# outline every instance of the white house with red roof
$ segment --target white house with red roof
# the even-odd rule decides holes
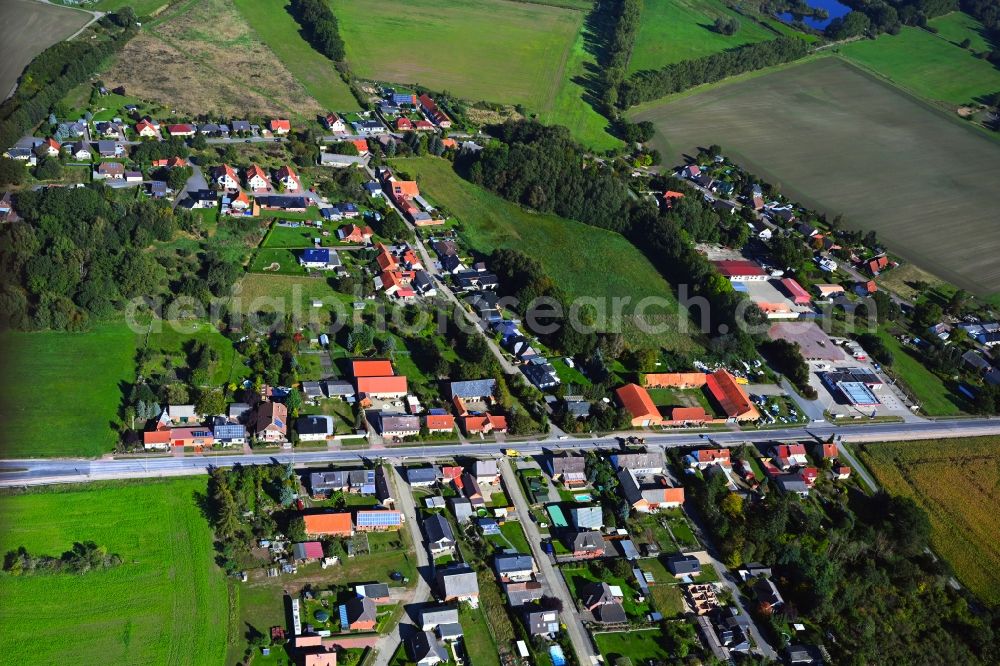
[[[176,124],[167,126],[167,131],[170,136],[185,137],[193,137],[198,129],[193,124]]]
[[[782,444],[775,447],[774,452],[774,460],[776,465],[783,470],[787,470],[794,467],[808,465],[808,460],[804,444]]]
[[[731,468],[731,453],[729,449],[725,448],[717,449],[698,449],[691,454],[696,466],[700,469],[705,469],[714,465],[719,465],[726,468]]]
[[[253,164],[245,170],[245,175],[248,188],[255,191],[265,191],[270,189],[270,183],[266,173],[258,164]]]
[[[61,143],[50,137],[36,147],[36,154],[42,156],[59,157],[61,150]]]
[[[336,133],[345,133],[347,130],[347,126],[343,119],[339,117],[336,113],[330,112],[324,118],[324,124],[329,131]]]
[[[292,168],[288,165],[283,165],[276,173],[276,178],[284,187],[286,191],[297,191],[301,189],[301,182],[299,178]]]
[[[229,164],[223,164],[213,169],[213,179],[217,186],[223,189],[232,190],[239,189],[240,182],[236,171]]]
[[[290,121],[286,119],[273,119],[269,121],[269,128],[272,133],[276,135],[284,135],[290,133]]]
[[[138,135],[143,138],[156,138],[158,135],[158,124],[154,121],[148,118],[144,118],[135,125],[135,130]]]

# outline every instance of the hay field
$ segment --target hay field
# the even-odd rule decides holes
[[[204,476],[177,480],[146,479],[135,482],[113,482],[49,487],[20,494],[0,496],[0,553],[24,545],[32,554],[60,555],[78,541],[92,541],[123,557],[118,567],[76,575],[0,576],[0,626],[0,650],[7,664],[111,664],[216,665],[224,662],[230,629],[229,597],[223,572],[215,565],[211,531],[194,496],[207,488]]]
[[[820,59],[709,88],[634,111],[632,120],[652,120],[659,130],[653,144],[661,150],[668,165],[699,147],[718,142],[725,152],[761,176],[780,185],[785,194],[817,209],[845,215],[848,226],[875,230],[897,254],[928,271],[980,296],[1000,291],[1000,232],[995,213],[995,183],[1000,182],[1000,142],[855,68],[839,58]]]
[[[911,497],[929,513],[932,527],[932,544],[935,551],[949,562],[960,581],[984,601],[994,605],[1000,602],[1000,544],[996,541],[1000,530],[1000,437],[888,443],[862,446],[860,450],[863,462],[874,474],[880,485],[890,492]]]
[[[535,112],[549,108],[563,76],[573,43],[585,17],[584,11],[502,0],[386,0],[377,3],[366,0],[342,0],[337,2],[335,10],[346,45],[347,59],[358,76],[387,82],[419,84],[475,101],[482,100],[524,105]]]
[[[88,23],[91,18],[90,14],[70,8],[22,0],[4,0],[0,5],[0,42],[5,56],[0,63],[0,100],[5,99],[12,93],[23,70],[37,55],[50,46],[71,36]]]
[[[642,16],[629,68],[630,72],[659,68],[679,61],[701,57],[747,44],[777,38],[777,33],[738,13],[716,0],[644,0]],[[721,17],[737,18],[741,27],[733,36],[726,36],[713,29],[714,20]]]
[[[110,86],[124,85],[129,95],[156,102],[183,113],[197,114],[206,113],[229,117],[242,117],[251,112],[268,115],[313,116],[323,109],[258,36],[230,0],[201,0],[173,8],[131,40],[104,79]]]

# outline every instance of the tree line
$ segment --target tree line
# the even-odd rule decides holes
[[[616,104],[618,87],[626,76],[640,21],[644,0],[619,0],[609,8],[614,27],[608,36],[602,64],[603,68],[603,102],[607,112],[612,114]]]
[[[881,33],[898,34],[903,25],[926,27],[928,19],[943,15],[958,8],[957,0],[877,0],[873,1],[861,0],[846,0],[844,4],[848,5],[853,11],[830,22],[824,32],[825,36],[835,41],[863,35],[876,35]]]
[[[621,82],[618,88],[617,101],[619,109],[626,109],[637,104],[655,99],[700,85],[715,82],[728,77],[793,61],[803,57],[810,52],[811,46],[799,37],[782,36],[773,40],[745,45],[699,58],[677,62],[656,70],[646,70],[638,72]]]
[[[345,58],[345,51],[344,42],[340,35],[338,21],[327,4],[321,0],[292,0],[289,11],[299,24],[303,35],[314,49],[335,62],[342,62]]]
[[[0,147],[12,146],[33,127],[47,117],[51,109],[74,87],[88,80],[105,60],[123,49],[128,40],[137,33],[136,18],[132,8],[127,7],[100,18],[95,39],[62,41],[44,50],[26,67],[19,80],[19,86],[13,95],[0,106]]]
[[[117,566],[122,563],[122,558],[117,554],[110,554],[105,547],[99,546],[91,541],[74,543],[72,548],[58,557],[30,553],[25,546],[6,552],[3,563],[3,571],[11,575],[22,576],[37,574],[82,574],[91,571],[105,569]]]
[[[765,479],[766,495],[745,499],[727,489],[723,474],[702,479],[685,475],[686,494],[704,520],[728,567],[737,568],[748,562],[759,562],[774,569],[772,576],[784,598],[784,606],[776,610],[758,607],[752,610],[771,639],[784,645],[783,627],[804,617],[836,638],[823,642],[833,655],[833,663],[858,664],[995,664],[998,645],[996,611],[979,605],[966,591],[952,588],[946,564],[929,553],[930,524],[926,513],[909,498],[878,493],[872,496],[856,492],[836,492],[822,473],[813,492],[823,494],[822,502],[800,501],[789,493],[780,492]],[[736,457],[747,458],[752,453],[742,449]]]

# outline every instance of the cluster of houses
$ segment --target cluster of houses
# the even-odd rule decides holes
[[[616,397],[619,404],[628,413],[632,427],[673,426],[702,426],[711,424],[731,422],[740,423],[756,421],[760,418],[760,413],[738,379],[724,368],[711,372],[660,373],[643,375],[644,387],[637,384],[628,384],[616,389]],[[666,415],[662,414],[649,393],[648,388],[698,389],[704,391],[724,416],[718,417],[708,413],[703,406],[681,406],[671,407]]]
[[[432,279],[414,249],[405,243],[389,246],[382,243],[375,244],[376,254],[374,261],[377,274],[374,278],[374,285],[377,291],[382,291],[387,297],[402,301],[412,301],[419,296],[430,297],[436,295],[437,290]]]
[[[381,167],[377,174],[383,191],[386,197],[393,202],[414,225],[419,227],[439,225],[444,224],[445,220],[432,205],[421,196],[417,182],[398,179],[389,168]]]
[[[810,462],[805,445],[801,443],[783,443],[774,445],[771,450],[771,457],[762,458],[761,463],[765,474],[781,491],[795,494],[801,497],[807,497],[819,478],[822,471]],[[818,460],[831,462],[831,478],[835,480],[845,480],[850,477],[851,468],[839,462],[839,454],[837,446],[832,443],[816,444],[814,455]]]

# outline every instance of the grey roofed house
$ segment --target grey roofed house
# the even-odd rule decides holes
[[[613,465],[618,469],[627,469],[631,470],[637,474],[658,474],[662,472],[664,464],[663,454],[655,451],[651,451],[646,453],[631,453],[615,454],[610,457]]]
[[[436,291],[433,281],[426,272],[421,270],[416,272],[415,276],[411,282],[411,286],[417,291],[422,294],[426,294],[432,291]]]
[[[614,602],[598,606],[592,610],[593,615],[596,621],[603,624],[618,624],[627,622],[627,615],[623,606],[620,602]]]
[[[631,539],[624,539],[617,542],[622,555],[627,560],[633,560],[637,559],[641,556],[634,543]]]
[[[406,470],[407,480],[411,485],[418,486],[425,486],[432,485],[441,479],[441,472],[439,468],[435,466],[429,467],[408,467]]]
[[[332,434],[332,422],[331,417],[311,415],[299,417],[295,423],[295,430],[301,436],[317,436],[322,435],[324,436]]]
[[[466,564],[438,570],[437,581],[445,600],[478,597],[479,593],[477,574]]]
[[[789,664],[809,664],[818,663],[819,659],[817,659],[815,652],[819,652],[810,646],[800,645],[790,645],[786,647],[786,659]]]
[[[691,555],[676,554],[667,558],[666,565],[669,571],[676,576],[685,575],[696,575],[700,573],[700,563],[698,559]]]
[[[526,613],[525,622],[529,635],[533,636],[540,635],[552,635],[558,633],[559,627],[558,612],[553,610],[543,610],[539,611],[533,611]]]
[[[149,194],[155,198],[161,198],[166,197],[168,189],[167,187],[167,183],[163,181],[158,181],[154,180],[149,182]]]
[[[485,378],[487,379],[460,381],[455,381],[450,383],[450,393],[452,397],[456,397],[464,399],[479,399],[492,398],[496,387],[496,380],[492,378]]]
[[[530,555],[518,554],[500,554],[495,557],[494,564],[495,569],[498,575],[503,576],[529,576],[533,574],[534,570],[534,560]]]
[[[314,381],[304,381],[302,384],[302,395],[308,399],[313,400],[324,397],[324,393],[320,382]]]
[[[751,577],[762,576],[770,577],[772,574],[772,569],[762,564],[753,562],[747,564],[743,567]]]
[[[776,484],[785,492],[794,493],[804,497],[809,494],[809,488],[805,481],[797,474],[784,474],[775,477]]]
[[[427,508],[436,509],[440,508],[442,509],[446,506],[446,502],[444,497],[437,495],[425,498],[424,503]]]
[[[971,368],[979,372],[987,372],[992,368],[991,364],[982,354],[975,350],[969,350],[962,355],[963,362]]]
[[[378,420],[380,433],[410,433],[417,434],[420,430],[420,424],[419,417],[413,415],[395,414],[380,412]]]
[[[228,407],[228,418],[239,421],[243,421],[247,415],[251,412],[251,407],[246,403],[231,403]]]
[[[784,603],[783,598],[774,583],[770,578],[761,577],[757,579],[753,586],[753,590],[758,602],[765,604],[771,607],[781,606]]]
[[[552,454],[549,458],[549,466],[552,476],[568,480],[585,480],[586,476],[586,466],[585,457],[581,455],[569,454],[558,455]]]
[[[344,605],[346,612],[346,617],[350,625],[358,622],[377,621],[377,607],[374,601],[368,597],[357,597],[347,601]]]
[[[582,506],[580,507],[571,507],[570,512],[573,523],[578,530],[600,530],[603,526],[603,512],[601,506]]]
[[[446,650],[440,645],[432,632],[426,631],[421,631],[414,634],[407,642],[407,648],[409,655],[417,666],[433,666],[439,663],[446,662],[449,658]]]
[[[572,542],[572,551],[576,554],[600,553],[604,551],[605,545],[604,539],[599,532],[592,531],[577,532],[573,537]]]
[[[452,273],[463,270],[465,267],[460,258],[460,257],[454,254],[442,256],[440,260],[441,268],[448,273]]]
[[[445,623],[438,625],[436,632],[440,638],[445,641],[454,641],[464,636],[464,633],[461,624],[457,622],[450,623]]]
[[[628,469],[620,469],[617,474],[621,490],[626,500],[631,507],[640,502],[643,498],[642,492],[634,473]]]
[[[250,132],[252,128],[250,122],[245,120],[232,120],[232,130],[235,132]]]
[[[384,583],[369,583],[367,584],[359,585],[355,587],[355,592],[359,598],[381,599],[389,599],[390,593],[388,585]]]
[[[459,621],[458,607],[454,605],[441,605],[423,609],[420,613],[420,622],[423,630],[429,630],[434,628],[441,624],[447,624]]]
[[[432,551],[439,551],[453,548],[455,544],[454,534],[450,524],[446,518],[440,514],[434,514],[423,521],[423,525],[428,543]]]
[[[527,364],[521,366],[522,372],[525,376],[533,385],[542,390],[552,388],[559,385],[560,381],[554,367],[546,360],[542,357],[536,356]]]
[[[330,397],[347,397],[355,395],[355,388],[350,382],[343,380],[328,380],[324,382],[326,395]]]
[[[110,140],[98,140],[98,151],[101,157],[113,157],[119,155],[122,148],[116,141]]]
[[[375,495],[379,502],[384,506],[390,507],[395,504],[393,495],[387,474],[383,465],[379,465],[375,471]]]
[[[566,399],[565,402],[567,413],[577,419],[583,419],[589,417],[591,405],[590,402],[583,400],[572,400]]]
[[[471,519],[474,514],[471,502],[465,498],[456,497],[448,500],[449,504],[457,522],[461,523]]]
[[[608,583],[604,582],[595,582],[585,586],[581,593],[581,600],[583,604],[589,611],[599,606],[617,603]]]
[[[508,602],[511,607],[517,607],[533,603],[541,599],[543,595],[543,588],[540,582],[534,581],[525,582],[509,583],[504,586],[508,598]]]
[[[496,477],[499,473],[497,461],[493,459],[489,459],[485,460],[476,460],[474,468],[474,474],[477,479],[486,479]]]
[[[310,474],[310,487],[312,495],[317,496],[321,494],[328,494],[332,492],[345,490],[348,486],[348,481],[347,472],[340,470],[335,471],[319,472]]]

